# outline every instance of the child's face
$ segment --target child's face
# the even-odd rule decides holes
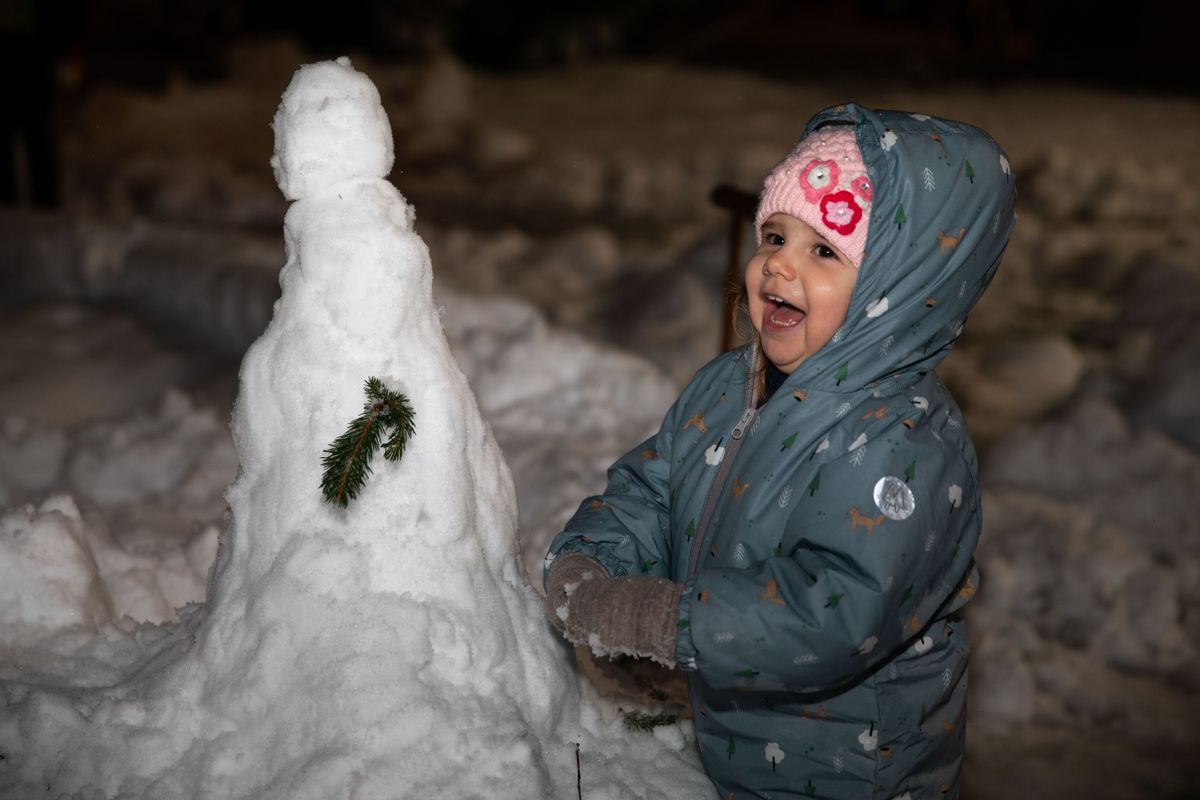
[[[776,212],[763,223],[761,244],[746,266],[745,282],[751,321],[760,337],[764,354],[782,372],[789,373],[828,342],[845,318],[857,276],[857,269],[850,260],[806,223],[788,214]]]

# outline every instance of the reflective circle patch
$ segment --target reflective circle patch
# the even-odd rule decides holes
[[[873,494],[874,502],[881,512],[887,517],[894,520],[903,520],[912,515],[915,509],[915,498],[910,488],[902,479],[892,476],[887,476],[882,478],[875,484]]]

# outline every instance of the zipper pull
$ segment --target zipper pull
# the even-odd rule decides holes
[[[739,440],[743,437],[746,427],[750,424],[754,417],[756,412],[753,408],[746,409],[731,433],[731,437],[735,440]]]

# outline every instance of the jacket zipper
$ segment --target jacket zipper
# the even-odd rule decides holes
[[[758,413],[755,407],[755,391],[752,381],[747,390],[747,403],[741,416],[730,434],[732,440],[719,469],[716,477],[710,487],[694,537],[690,554],[687,580],[691,580],[695,574],[704,538],[722,488],[725,483],[744,438],[745,432]]]

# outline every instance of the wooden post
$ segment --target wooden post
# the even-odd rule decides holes
[[[732,185],[723,183],[716,186],[709,197],[713,203],[730,212],[729,243],[726,274],[722,292],[726,296],[724,325],[722,331],[721,352],[732,349],[735,344],[734,337],[734,309],[741,282],[741,255],[747,224],[752,223],[757,207],[757,196]]]

